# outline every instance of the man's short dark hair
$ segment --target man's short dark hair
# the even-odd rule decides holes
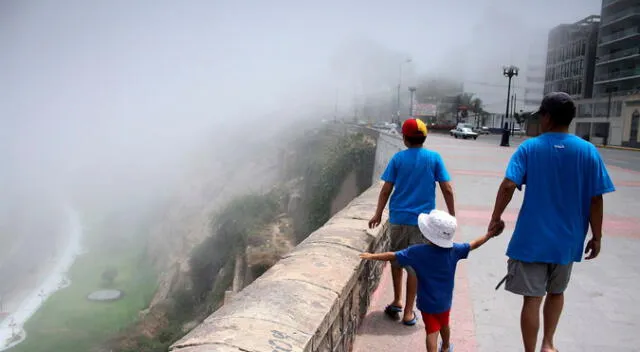
[[[538,111],[538,115],[549,114],[550,118],[554,125],[561,126],[569,126],[576,115],[576,106],[572,99],[567,93],[561,92],[551,92],[544,97]]]
[[[423,145],[426,139],[426,136],[405,136],[406,139],[409,144],[415,146],[419,145]]]

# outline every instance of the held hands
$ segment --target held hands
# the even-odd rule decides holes
[[[586,246],[585,250],[585,254],[587,254],[586,258],[584,259],[589,260],[596,258],[599,254],[601,247],[601,243],[600,239],[591,238],[593,239],[589,240]]]
[[[495,237],[501,234],[504,230],[505,226],[505,222],[501,219],[492,219],[490,223],[488,228],[487,233],[490,237]]]

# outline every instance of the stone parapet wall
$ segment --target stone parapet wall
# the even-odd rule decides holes
[[[389,248],[388,225],[388,212],[384,213],[382,226],[372,230],[367,228],[367,223],[375,210],[380,187],[377,181],[373,186],[351,202],[258,279],[238,293],[226,304],[171,347],[169,351],[182,352],[231,352],[250,351],[255,352],[300,351],[309,352],[350,351],[360,321],[366,313],[371,295],[377,286],[383,266],[381,262],[361,261],[358,255],[364,251],[385,251]]]

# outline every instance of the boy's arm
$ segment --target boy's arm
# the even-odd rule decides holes
[[[369,228],[374,228],[380,224],[382,216],[382,214],[392,192],[394,184],[390,182],[385,182],[379,194],[377,207],[374,215],[369,222]]]
[[[504,229],[505,225],[504,221],[499,220],[501,221],[500,222],[496,224],[496,229],[492,232],[488,232],[484,235],[477,238],[470,242],[470,250],[474,250],[478,248],[484,244],[490,239],[501,234]]]
[[[450,182],[446,181],[447,182],[439,182],[439,185],[449,213],[450,215],[455,217],[455,210],[454,193],[453,188]]]
[[[368,260],[388,261],[392,261],[396,259],[396,255],[395,252],[387,252],[383,253],[364,253],[360,254],[360,258]]]
[[[470,250],[474,250],[478,248],[487,242],[492,236],[488,233],[484,235],[475,239],[470,242]]]

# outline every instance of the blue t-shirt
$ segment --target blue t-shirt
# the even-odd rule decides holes
[[[389,201],[390,217],[390,223],[402,225],[417,225],[418,214],[431,212],[435,207],[435,196],[436,182],[445,182],[451,180],[439,153],[422,148],[410,148],[395,154],[389,162],[381,178],[384,182],[394,183],[394,190]]]
[[[453,248],[444,248],[428,244],[413,245],[401,251],[395,253],[397,262],[402,266],[410,266],[415,270],[418,281],[417,304],[418,309],[422,312],[433,314],[445,312],[451,308],[453,295],[455,274],[457,263],[460,259],[467,259],[470,249],[470,243],[454,243]]]
[[[520,261],[565,264],[572,262],[580,262],[583,254],[585,238],[589,227],[590,207],[592,197],[616,191],[603,161],[594,145],[572,134],[560,133],[544,133],[538,137],[527,140],[514,153],[507,168],[506,177],[520,187],[526,183],[524,198],[514,232],[507,249],[507,256]]]

